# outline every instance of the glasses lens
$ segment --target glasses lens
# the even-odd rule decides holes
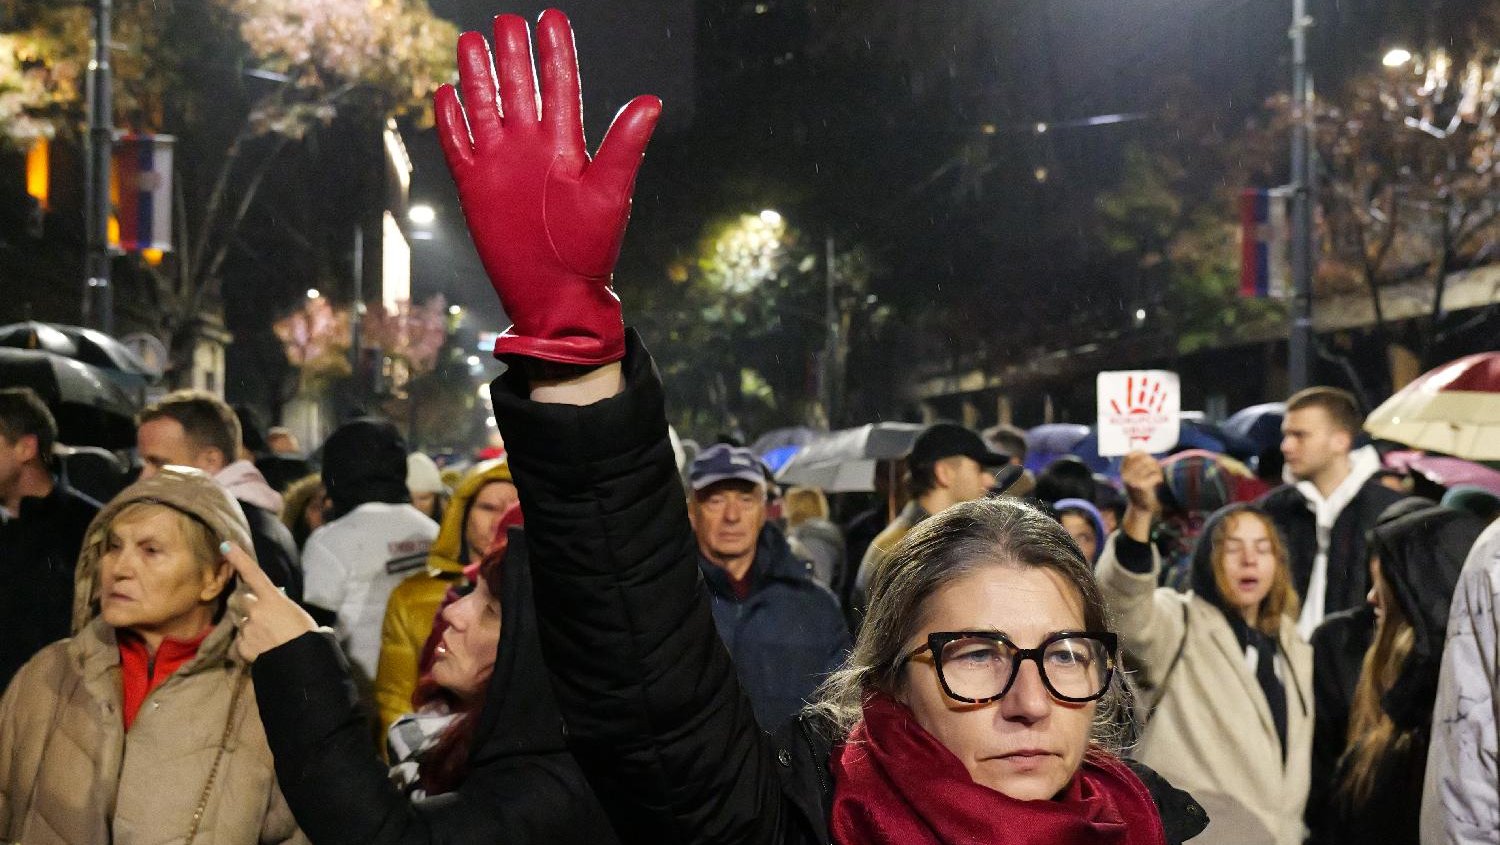
[[[1017,656],[1017,649],[1005,642],[983,637],[966,637],[947,643],[942,652],[940,665],[943,678],[952,694],[963,699],[986,700],[998,697],[1010,682]],[[1111,663],[1108,648],[1099,640],[1088,637],[1070,637],[1049,643],[1043,652],[1041,664],[1047,680],[1058,695],[1070,699],[1088,699],[1099,696],[1107,685]]]
[[[1015,649],[1005,643],[986,638],[973,637],[955,640],[946,644],[942,652],[941,666],[943,677],[953,695],[968,699],[988,699],[997,696],[1009,680],[1015,658]]]
[[[1108,651],[1104,643],[1096,639],[1085,637],[1060,639],[1049,644],[1043,652],[1044,671],[1047,679],[1058,694],[1067,698],[1080,699],[1090,698],[1099,695],[1103,691],[1109,678],[1110,661]]]

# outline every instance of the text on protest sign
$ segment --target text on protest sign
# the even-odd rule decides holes
[[[1098,432],[1099,454],[1103,457],[1123,456],[1134,449],[1153,453],[1163,453],[1175,447],[1179,438],[1181,397],[1179,376],[1175,372],[1156,370],[1100,372],[1097,379]]]

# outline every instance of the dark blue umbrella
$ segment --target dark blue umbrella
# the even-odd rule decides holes
[[[1256,456],[1279,444],[1282,438],[1281,429],[1286,409],[1284,402],[1270,402],[1251,406],[1236,412],[1223,423],[1222,430],[1229,440],[1229,453],[1237,457],[1248,458]]]
[[[1056,458],[1073,453],[1073,448],[1089,434],[1089,427],[1081,424],[1067,423],[1051,423],[1037,426],[1027,431],[1027,456],[1024,463],[1026,468],[1034,473],[1040,472]]]

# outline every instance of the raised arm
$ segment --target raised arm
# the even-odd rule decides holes
[[[437,96],[438,131],[480,256],[513,325],[500,337],[495,353],[513,366],[492,388],[496,413],[525,511],[542,647],[575,753],[624,840],[753,842],[782,823],[779,764],[771,741],[759,729],[715,628],[696,565],[684,494],[668,439],[662,385],[640,341],[626,340],[619,302],[609,284],[625,226],[636,170],[661,106],[653,97],[636,98],[620,112],[592,162],[585,156],[572,32],[563,14],[549,10],[537,24],[538,71],[534,76],[525,22],[510,15],[496,19],[494,66],[482,37],[471,33],[459,39],[459,89],[443,88]]]
[[[1118,531],[1108,540],[1096,566],[1096,575],[1112,613],[1124,647],[1141,663],[1147,685],[1159,682],[1157,675],[1166,671],[1185,634],[1183,599],[1170,590],[1157,588],[1161,557],[1150,540],[1152,527],[1162,508],[1155,492],[1162,479],[1162,468],[1148,453],[1134,452],[1127,456],[1122,467],[1122,478],[1127,492],[1127,508]]]

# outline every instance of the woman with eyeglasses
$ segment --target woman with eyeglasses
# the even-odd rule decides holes
[[[903,541],[871,587],[869,611],[848,665],[829,680],[814,705],[773,736],[761,730],[719,639],[694,557],[696,547],[667,432],[662,383],[637,335],[626,333],[610,279],[625,227],[635,175],[661,107],[656,98],[640,97],[623,108],[592,161],[584,151],[573,35],[564,15],[550,10],[539,19],[535,73],[526,22],[512,15],[495,21],[496,63],[481,35],[467,32],[459,41],[460,88],[442,87],[436,98],[438,130],[479,254],[513,324],[497,341],[496,353],[513,365],[491,388],[525,511],[542,648],[576,756],[624,842],[910,843],[1029,842],[1140,845],[1182,841],[1202,827],[1201,808],[1147,771],[1145,781],[1108,751],[1108,738],[1098,732],[1117,690],[1116,643],[1088,564],[1059,524],[1034,507],[1005,499],[970,502],[932,517]]]
[[[1200,800],[1212,821],[1200,840],[1209,843],[1269,843],[1299,845],[1304,839],[1303,812],[1309,790],[1313,726],[1312,651],[1296,632],[1297,596],[1292,585],[1285,549],[1269,516],[1251,505],[1231,505],[1210,516],[1192,554],[1189,593],[1157,587],[1162,562],[1151,540],[1152,523],[1161,513],[1156,491],[1163,482],[1162,467],[1149,455],[1138,452],[1127,456],[1121,469],[1129,503],[1120,529],[1108,540],[1097,567],[1099,583],[1118,620],[1125,650],[1140,665],[1136,679],[1150,715],[1133,755]]]

